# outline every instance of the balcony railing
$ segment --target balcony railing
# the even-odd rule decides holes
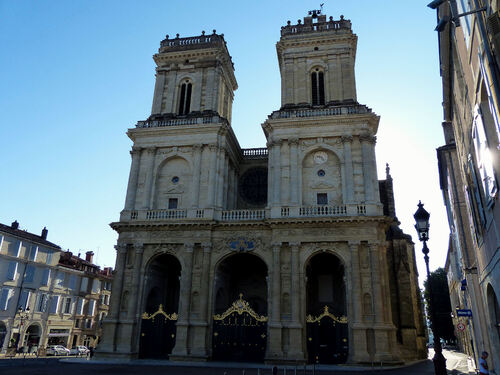
[[[224,118],[217,115],[212,115],[208,116],[200,115],[201,116],[196,116],[181,118],[168,118],[164,119],[152,120],[138,121],[135,128],[149,128],[160,127],[181,126],[202,124],[223,123],[227,123],[227,119]]]
[[[250,148],[248,149],[242,149],[242,152],[243,158],[248,159],[264,159],[268,157],[268,149],[266,148]]]
[[[323,108],[318,108],[296,109],[286,109],[275,111],[269,116],[271,119],[294,118],[319,117],[317,116],[335,116],[355,114],[362,114],[371,113],[371,109],[364,105],[352,105],[348,106],[331,107]]]
[[[377,216],[382,215],[382,208],[380,204],[349,204],[345,205],[331,206],[327,205],[280,207],[273,207],[269,209],[251,209],[219,210],[211,208],[175,209],[137,210],[127,211],[123,211],[121,217],[121,221],[175,221],[204,220],[212,220],[229,222],[234,221],[258,221],[268,219],[293,218],[336,217]]]

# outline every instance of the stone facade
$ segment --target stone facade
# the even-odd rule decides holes
[[[455,324],[462,323],[466,329],[457,332],[457,336],[464,345],[463,349],[478,362],[482,350],[490,352],[490,368],[497,368],[500,364],[500,246],[498,191],[500,151],[499,64],[500,60],[499,5],[497,1],[483,1],[481,7],[478,1],[460,1],[450,7],[449,2],[445,2],[437,8],[439,19],[444,20],[448,17],[457,17],[454,22],[443,23],[439,33],[440,64],[443,87],[444,131],[445,145],[437,149],[440,178],[440,184],[448,214],[450,230],[450,243],[447,262],[447,268],[453,308],[472,310],[472,318],[455,316]]]
[[[116,272],[110,314],[105,322],[105,335],[98,354],[103,357],[149,357],[146,340],[155,332],[146,332],[147,320],[159,315],[176,322],[170,349],[157,355],[176,360],[208,360],[222,354],[217,347],[225,331],[213,327],[232,310],[253,317],[256,327],[265,324],[265,332],[247,345],[256,345],[255,358],[272,362],[302,362],[397,363],[426,357],[425,334],[411,238],[398,232],[390,177],[379,183],[376,172],[375,147],[379,117],[367,107],[357,102],[354,72],[357,39],[348,20],[334,21],[316,13],[296,25],[283,26],[277,47],[282,83],[282,107],[270,114],[261,126],[267,139],[267,148],[241,149],[231,127],[231,107],[236,83],[232,64],[223,35],[215,34],[186,38],[165,39],[154,58],[157,69],[152,115],[127,132],[133,143],[131,168],[125,206],[118,222],[110,224],[118,233]],[[321,335],[314,325],[328,318],[333,332],[341,336],[324,344],[336,353],[320,352]],[[405,290],[393,286],[400,277],[404,282]],[[232,350],[234,360],[245,354]]]

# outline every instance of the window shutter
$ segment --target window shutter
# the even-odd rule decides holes
[[[42,281],[41,285],[42,284],[44,286],[48,286],[49,284],[50,275],[51,271],[49,268],[45,268],[43,272]]]
[[[12,262],[9,262],[7,273],[7,280],[14,280],[17,272],[18,263],[14,261],[10,261]]]
[[[20,297],[19,306],[23,309],[25,310],[29,305],[31,294],[31,292],[27,290],[23,290]]]
[[[83,315],[83,309],[84,303],[84,299],[80,298],[79,297],[77,304],[76,314],[79,315]]]

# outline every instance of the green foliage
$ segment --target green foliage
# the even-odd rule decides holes
[[[432,302],[434,303],[435,319],[434,323],[432,314],[428,310],[428,317],[431,323],[431,328],[435,334],[437,333],[439,337],[447,341],[452,341],[456,340],[453,324],[451,317],[451,310],[450,295],[447,280],[447,274],[443,268],[439,268],[430,273],[430,277],[424,282],[424,296],[427,306],[430,306],[431,302],[429,288],[429,280],[434,297]]]

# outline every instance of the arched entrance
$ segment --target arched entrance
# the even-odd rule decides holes
[[[31,324],[27,329],[25,333],[23,346],[33,347],[37,347],[39,344],[41,331],[39,325],[35,324]]]
[[[329,253],[322,253],[311,257],[306,269],[307,279],[307,314],[306,318],[307,328],[307,339],[308,361],[312,363],[318,363],[333,364],[346,362],[348,353],[348,335],[345,284],[344,279],[344,268],[339,258]]]
[[[178,260],[173,256],[169,254],[164,254],[155,258],[150,264],[146,273],[145,302],[144,312],[142,316],[139,350],[139,358],[168,358],[175,344],[176,334],[176,326],[179,298],[179,279],[181,271],[181,266]]]
[[[492,337],[494,341],[493,345],[500,345],[500,305],[495,292],[491,284],[489,284],[487,288],[487,295],[488,307],[490,318],[491,324],[493,328],[490,330]]]
[[[233,255],[222,261],[217,268],[214,293],[215,298],[213,322],[212,349],[212,356],[214,360],[262,362],[266,351],[267,333],[267,266],[259,257],[245,253]]]
[[[4,341],[6,337],[7,332],[5,323],[1,321],[0,322],[0,351],[3,347]]]

